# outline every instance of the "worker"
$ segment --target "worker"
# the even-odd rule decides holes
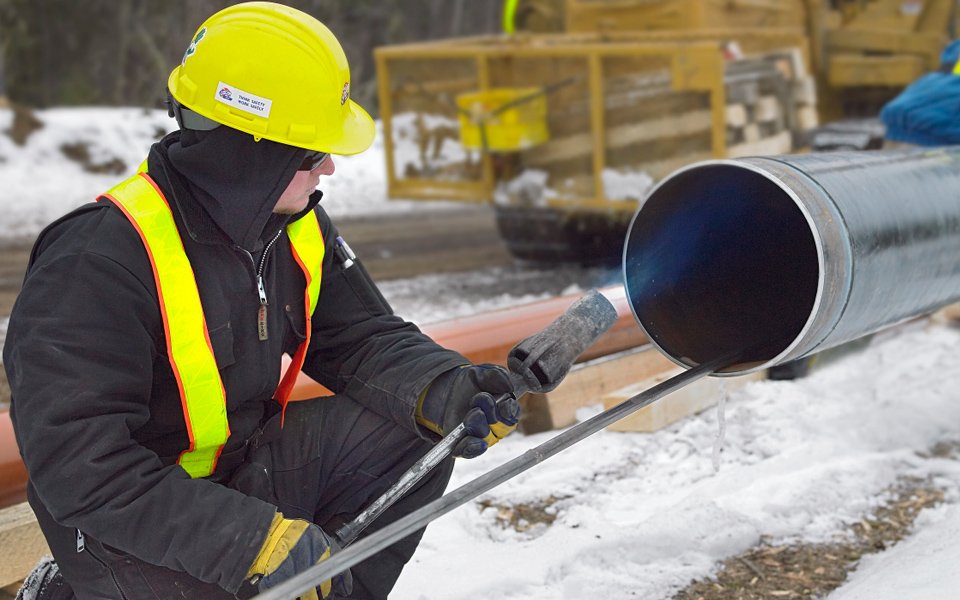
[[[941,55],[941,63],[939,71],[925,74],[905,88],[899,95],[883,107],[880,116],[886,128],[885,138],[896,145],[933,146],[960,144],[960,123],[956,117],[960,112],[960,40],[955,40],[946,46]]]
[[[211,16],[200,27],[167,82],[171,112],[180,128],[152,146],[140,172],[45,228],[35,244],[21,292],[10,317],[3,359],[12,392],[11,417],[29,477],[28,498],[59,568],[54,577],[44,576],[40,598],[207,599],[248,597],[292,577],[339,550],[334,533],[386,490],[446,432],[466,421],[468,434],[454,454],[473,458],[515,428],[519,413],[509,372],[495,365],[476,365],[437,344],[394,313],[320,204],[319,178],[335,173],[335,155],[359,154],[372,143],[376,127],[367,113],[350,98],[350,75],[344,52],[334,35],[314,17],[277,3],[251,2],[231,6]],[[417,546],[422,530],[317,587],[308,597],[385,598]],[[452,471],[452,460],[445,461],[368,528],[377,530],[441,495]],[[301,370],[336,395],[290,402],[292,384]],[[281,355],[293,357],[281,378]]]

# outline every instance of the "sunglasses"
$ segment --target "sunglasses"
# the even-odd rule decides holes
[[[311,171],[320,166],[327,157],[328,153],[316,151],[310,151],[305,157],[298,169],[300,171]]]

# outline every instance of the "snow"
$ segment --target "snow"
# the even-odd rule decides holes
[[[504,598],[669,598],[692,579],[711,575],[720,561],[765,540],[776,542],[832,540],[884,500],[883,492],[903,476],[928,477],[946,492],[946,504],[922,512],[910,537],[881,553],[863,559],[861,567],[830,599],[957,598],[960,576],[960,462],[924,452],[939,441],[960,441],[960,330],[933,324],[875,337],[866,348],[818,368],[803,381],[754,381],[727,394],[722,435],[717,410],[709,410],[653,434],[600,432],[482,496],[494,504],[551,502],[557,520],[518,532],[498,525],[495,509],[469,503],[431,524],[416,555],[402,576],[392,597],[433,600],[495,595]],[[86,142],[95,162],[118,158],[132,174],[157,132],[170,130],[172,123],[163,111],[91,108],[42,110],[37,115],[46,125],[20,147],[0,133],[0,204],[3,208],[0,238],[30,238],[45,224],[110,187],[124,175],[87,173],[60,152],[64,143]],[[358,156],[336,158],[337,173],[323,184],[326,207],[336,217],[423,209],[420,203],[386,201],[382,142],[379,137],[372,150]],[[444,304],[430,302],[422,291],[441,284],[440,276],[384,284],[384,292],[401,315],[427,322],[534,299],[540,294],[489,298],[478,304],[469,295],[453,296]],[[510,436],[481,458],[457,463],[451,490],[559,433]],[[0,110],[0,132],[10,127],[10,112]],[[504,273],[493,271],[472,278],[503,277]],[[595,407],[580,411],[584,419],[600,410]],[[7,322],[0,318],[0,340]]]
[[[755,381],[729,394],[726,404],[726,432],[719,472],[713,469],[713,447],[718,434],[717,410],[710,410],[654,434],[600,432],[482,496],[495,504],[532,503],[555,497],[556,522],[520,533],[497,524],[494,509],[479,510],[477,503],[463,506],[429,526],[420,549],[398,582],[395,597],[424,600],[470,598],[484,593],[494,580],[501,597],[539,599],[594,597],[669,598],[692,579],[711,575],[718,561],[746,550],[764,538],[774,543],[831,541],[881,502],[883,492],[902,476],[933,477],[955,503],[960,492],[960,463],[920,455],[937,441],[960,440],[960,331],[938,325],[876,338],[867,349],[822,367],[802,381]],[[865,562],[871,570],[834,593],[836,598],[954,597],[960,579],[959,542],[949,551],[933,552],[957,539],[960,506],[922,513],[916,536]],[[451,490],[557,434],[552,433],[509,437],[477,461],[458,461]],[[896,588],[869,575],[872,571],[899,582]],[[923,580],[927,593],[902,593]]]
[[[17,146],[7,134],[0,133],[0,186],[4,216],[0,224],[0,239],[32,239],[47,224],[74,208],[92,200],[122,179],[134,173],[155,139],[177,127],[164,110],[147,110],[136,108],[71,108],[35,111],[35,115],[43,126],[28,137],[24,146]],[[324,206],[333,217],[385,214],[460,206],[449,202],[388,201],[386,195],[386,169],[383,157],[383,142],[379,130],[373,147],[361,155],[336,157],[336,173],[323,181]],[[120,173],[91,174],[80,165],[63,154],[62,146],[78,143],[87,145],[92,164],[103,164],[115,158],[124,166]],[[12,124],[12,111],[0,108],[0,132],[6,132]],[[400,146],[400,158],[416,150],[412,147]]]
[[[44,126],[31,134],[24,146],[17,146],[8,135],[0,134],[0,187],[3,193],[3,219],[0,223],[0,238],[32,239],[45,225],[77,206],[93,200],[124,177],[135,172],[157,132],[169,130],[174,121],[167,117],[165,111],[147,111],[136,109],[79,108],[38,111],[36,115]],[[87,145],[92,163],[99,164],[118,158],[125,166],[124,174],[93,174],[85,171],[80,164],[67,158],[61,150],[62,146],[79,143]],[[7,132],[12,122],[12,111],[0,109],[0,132]]]
[[[638,202],[643,200],[654,184],[653,178],[644,171],[622,171],[606,168],[602,174],[605,196],[611,200],[633,200]]]
[[[900,600],[904,598],[922,598],[926,600],[954,600],[957,596],[957,585],[960,579],[960,506],[950,505],[932,508],[920,515],[917,522],[918,532],[886,552],[864,558],[859,569],[851,576],[848,583],[830,596],[830,600]]]

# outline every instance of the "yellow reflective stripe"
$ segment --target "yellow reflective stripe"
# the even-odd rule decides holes
[[[958,60],[958,61],[955,65],[952,72],[953,74],[960,75],[960,60]]]
[[[308,303],[308,314],[312,315],[316,307],[321,283],[322,269],[322,264],[325,254],[325,246],[316,213],[312,210],[304,216],[288,226],[287,230],[289,238],[295,252],[295,256],[308,281],[306,296]]]
[[[117,185],[106,194],[124,213],[140,235],[152,265],[166,337],[169,361],[178,384],[190,446],[178,458],[178,463],[194,478],[207,476],[213,473],[220,453],[230,434],[226,411],[226,397],[213,352],[194,274],[168,204],[160,191],[148,175],[141,173]]]
[[[311,211],[287,227],[287,232],[293,256],[303,272],[307,284],[304,294],[305,318],[305,339],[298,348],[275,393],[275,398],[285,412],[285,408],[303,364],[311,340],[312,326],[312,315],[317,306],[322,276],[322,265],[325,254],[325,245],[315,210]]]

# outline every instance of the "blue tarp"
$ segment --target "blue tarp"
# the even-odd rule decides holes
[[[880,117],[887,129],[886,137],[891,140],[928,146],[960,144],[960,76],[951,73],[960,56],[960,39],[946,46],[941,56],[941,71],[926,74],[911,84],[898,96],[882,108]]]

